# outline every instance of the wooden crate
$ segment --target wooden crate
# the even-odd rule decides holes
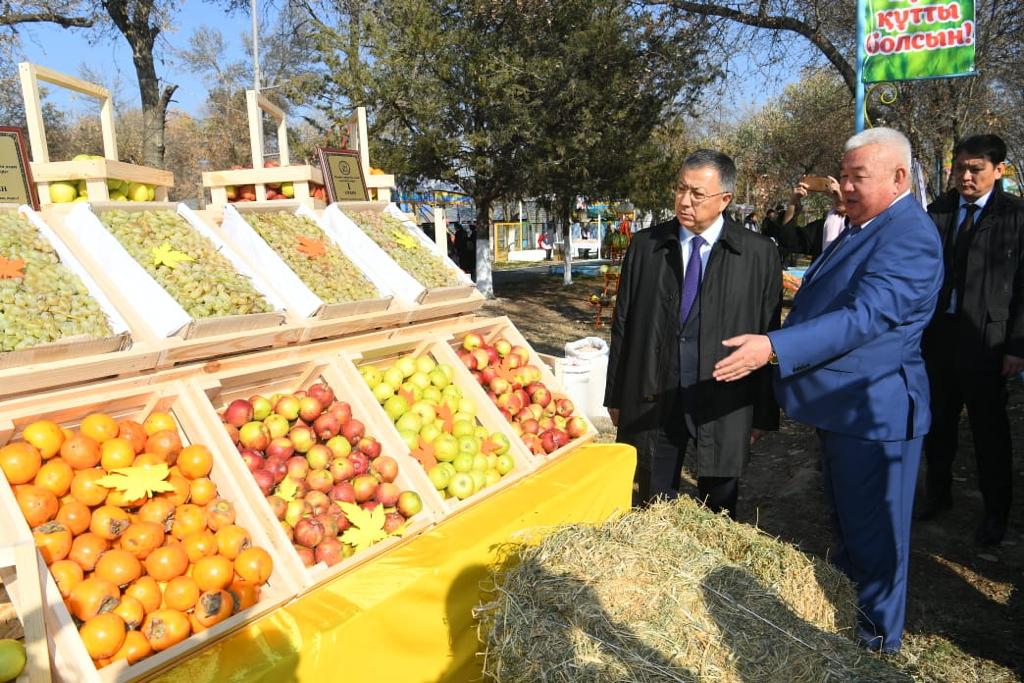
[[[197,339],[233,334],[243,337],[249,332],[268,331],[273,337],[287,318],[283,310],[262,313],[194,319],[165,291],[104,227],[97,215],[106,210],[140,212],[152,210],[175,210],[183,220],[209,240],[232,262],[238,272],[251,278],[255,287],[272,304],[282,308],[274,292],[257,273],[249,269],[244,260],[225,246],[217,234],[199,220],[190,220],[186,206],[170,203],[107,204],[90,202],[90,205],[80,205],[65,215],[51,214],[53,227],[96,278],[121,310],[127,314],[134,330],[144,331],[148,339],[156,345],[166,347],[168,338],[175,337],[179,340]],[[242,348],[254,348],[243,343]],[[260,342],[255,348],[265,346]]]
[[[449,337],[448,342],[452,349],[461,348],[464,337],[471,332],[479,334],[489,345],[499,338],[504,338],[514,345],[524,346],[530,352],[530,363],[540,370],[542,381],[552,394],[552,401],[561,398],[568,398],[561,381],[554,373],[549,365],[532,347],[510,320],[503,316],[498,318],[471,320],[450,326],[447,330]],[[545,456],[549,460],[557,458],[574,449],[592,440],[597,434],[597,429],[586,415],[582,406],[577,406],[574,414],[582,418],[587,426],[587,432]]]
[[[118,158],[113,103],[109,91],[100,86],[26,61],[18,65],[33,160],[31,168],[41,205],[51,204],[49,189],[50,182],[85,180],[90,201],[105,201],[109,199],[107,180],[112,179],[154,185],[156,201],[166,201],[168,189],[174,185],[173,172],[121,162]],[[40,80],[87,96],[99,101],[101,107],[100,116],[104,153],[104,159],[51,162],[47,143],[38,82]]]
[[[413,490],[420,494],[425,508],[408,522],[403,536],[391,536],[331,567],[321,562],[309,568],[303,566],[241,457],[235,452],[225,458],[250,506],[262,514],[277,556],[288,561],[290,570],[303,577],[304,588],[319,585],[368,561],[387,551],[407,538],[417,535],[432,525],[444,509],[441,499],[418,463],[408,455],[408,451],[395,445],[390,439],[388,421],[376,404],[366,405],[361,393],[354,391],[329,357],[299,361],[288,361],[263,365],[258,370],[218,373],[189,381],[197,390],[205,394],[208,416],[214,419],[213,408],[220,412],[233,400],[259,394],[268,397],[275,393],[293,393],[320,382],[327,384],[336,393],[336,399],[348,402],[352,408],[352,417],[365,424],[366,434],[376,438],[382,444],[382,455],[390,455],[399,463],[399,474],[395,481],[403,490]],[[215,439],[220,451],[236,451],[226,431],[222,429]]]
[[[278,293],[296,319],[334,320],[356,315],[379,313],[389,310],[394,301],[386,282],[372,270],[363,266],[357,256],[352,253],[352,248],[325,225],[314,212],[296,202],[280,202],[252,206],[246,205],[226,207],[219,230],[224,239],[233,246],[234,250],[244,255],[253,270],[267,273],[276,284]],[[377,288],[381,296],[360,301],[329,303],[323,301],[292,271],[281,257],[246,221],[246,216],[256,213],[280,213],[290,213],[312,221]]]
[[[211,424],[195,397],[182,382],[171,382],[151,387],[105,391],[102,386],[96,387],[91,397],[83,396],[76,400],[61,401],[46,397],[38,397],[5,403],[0,424],[0,445],[18,437],[23,427],[37,419],[49,419],[67,428],[75,428],[88,413],[102,411],[117,419],[135,419],[140,422],[153,410],[170,412],[177,421],[183,444],[211,444],[214,455],[214,466],[209,476],[217,485],[220,495],[235,504],[238,524],[248,530],[254,544],[272,551],[273,547],[262,517],[248,505],[232,471],[225,463],[224,454],[216,450],[214,434],[219,425]],[[58,681],[101,683],[133,681],[173,665],[197,649],[241,627],[294,597],[301,580],[289,572],[287,565],[276,560],[273,574],[263,589],[260,602],[202,633],[194,634],[183,642],[130,666],[123,660],[97,670],[88,655],[51,575],[47,572],[45,589],[46,618],[49,637],[52,642],[52,667]],[[4,478],[0,477],[0,513],[5,527],[10,527],[20,536],[31,533]],[[23,616],[30,606],[14,602],[16,610]]]
[[[212,206],[216,209],[222,208],[229,203],[228,188],[249,185],[254,185],[256,203],[274,207],[276,200],[267,200],[267,184],[293,183],[295,201],[308,208],[324,208],[325,201],[312,197],[312,184],[323,186],[324,180],[320,168],[307,164],[291,165],[287,132],[287,119],[285,113],[256,90],[246,90],[246,97],[250,140],[252,152],[252,168],[206,172],[202,174],[203,187],[210,189]],[[265,111],[277,122],[277,136],[279,152],[279,167],[265,168],[264,133],[262,115]]]
[[[352,395],[361,395],[360,400],[364,405],[376,405],[384,423],[387,443],[392,452],[410,453],[408,448],[394,425],[381,408],[360,374],[360,368],[371,364],[383,371],[391,366],[402,356],[427,354],[440,364],[452,365],[453,370],[452,384],[460,388],[464,397],[477,405],[476,422],[491,432],[500,432],[509,439],[510,447],[509,452],[515,463],[515,469],[504,476],[494,485],[480,490],[463,500],[447,498],[442,501],[446,513],[457,512],[512,484],[533,470],[539,464],[526,451],[521,442],[510,430],[509,426],[475,381],[462,366],[458,358],[446,343],[433,334],[417,339],[404,337],[400,340],[392,340],[383,345],[357,351],[341,351],[342,362],[337,366],[347,385],[351,387]]]
[[[50,244],[57,253],[62,263],[79,277],[85,287],[107,317],[112,331],[111,335],[98,339],[83,336],[63,339],[47,344],[38,345],[24,350],[0,352],[0,371],[21,366],[33,365],[66,359],[110,354],[126,348],[131,344],[131,331],[128,324],[104,293],[91,275],[77,260],[72,252],[43,220],[40,215],[28,207],[21,207],[20,212],[38,231],[43,239]]]
[[[337,202],[325,211],[323,217],[325,223],[343,240],[354,244],[364,269],[372,269],[385,275],[390,283],[395,296],[409,304],[437,304],[465,299],[473,296],[476,290],[469,277],[458,268],[444,252],[439,256],[449,269],[459,276],[463,285],[428,288],[418,281],[372,240],[345,211],[369,211],[388,213],[402,221],[409,235],[430,251],[437,252],[437,245],[426,236],[415,224],[405,221],[404,216],[393,204],[378,202]]]
[[[53,621],[51,613],[44,609],[44,585],[49,574],[36,548],[34,540],[26,524],[17,529],[14,525],[4,524],[0,526],[0,581],[13,602],[24,606],[18,614],[23,628],[26,653],[26,663],[24,671],[15,680],[19,683],[48,683],[52,680],[50,664],[52,645],[48,636],[48,627]],[[14,498],[6,479],[0,476],[0,489],[6,489],[8,497]],[[0,515],[4,511],[0,505]]]

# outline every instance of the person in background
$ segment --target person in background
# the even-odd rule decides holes
[[[552,256],[553,244],[550,235],[547,231],[542,231],[538,236],[538,248],[545,250],[545,260],[552,261]]]
[[[775,393],[786,414],[817,429],[822,445],[822,471],[826,498],[832,510],[839,543],[832,562],[855,583],[860,611],[857,634],[864,648],[889,652],[900,650],[905,620],[911,517],[922,443],[930,422],[928,380],[920,350],[922,334],[932,317],[942,280],[942,246],[931,220],[910,192],[911,145],[904,134],[881,126],[860,133],[847,140],[841,166],[841,186],[851,224],[808,269],[783,328],[768,333],[743,335],[721,343],[736,350],[716,366],[714,376],[721,382],[744,381],[748,374],[770,363],[775,366]]]
[[[646,504],[658,497],[678,497],[686,445],[695,445],[698,495],[710,509],[736,515],[739,477],[751,446],[768,430],[778,429],[779,410],[771,395],[770,374],[765,370],[734,386],[715,383],[710,375],[716,361],[726,354],[719,340],[751,328],[766,332],[780,324],[782,272],[773,242],[722,216],[733,197],[736,173],[733,161],[720,151],[698,150],[685,159],[675,189],[675,219],[635,233],[624,257],[612,326],[605,400],[620,440],[635,446],[638,451],[634,504]]]
[[[846,219],[845,206],[839,182],[831,176],[827,176],[829,183],[829,194],[832,199],[832,207],[824,217],[812,221],[801,227],[797,226],[796,220],[802,213],[802,202],[810,190],[806,184],[801,182],[794,187],[790,202],[783,216],[781,233],[787,249],[792,252],[810,255],[813,259],[819,256],[838,236],[845,229]]]
[[[746,217],[744,221],[744,228],[753,232],[761,232],[757,221],[756,212],[750,212]]]
[[[974,537],[978,544],[988,546],[1000,544],[1005,536],[1012,500],[1012,450],[1007,408],[1006,379],[1024,371],[1024,201],[1003,192],[999,182],[1005,168],[1006,144],[996,135],[976,135],[960,141],[955,147],[952,175],[956,188],[927,207],[944,246],[944,281],[935,315],[925,333],[923,347],[931,388],[932,428],[925,441],[926,473],[926,496],[916,515],[919,520],[929,520],[952,507],[952,464],[957,450],[960,415],[965,404],[972,433],[979,485],[984,503],[984,515]]]

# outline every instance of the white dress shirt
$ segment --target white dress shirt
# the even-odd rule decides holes
[[[701,269],[702,274],[706,273],[708,260],[712,247],[719,238],[724,225],[724,217],[720,214],[715,222],[700,234],[705,243],[700,247]],[[691,253],[692,239],[697,235],[680,224],[679,237],[681,246],[683,270],[683,278],[686,274],[685,272]]]

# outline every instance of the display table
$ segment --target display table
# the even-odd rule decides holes
[[[485,580],[504,543],[522,538],[524,531],[563,523],[598,522],[629,508],[636,455],[632,446],[613,444],[581,447],[488,499],[310,593],[198,653],[155,679],[169,683],[200,683],[208,681],[282,682],[291,681],[468,681],[480,678],[479,645],[471,610],[480,600],[480,582]]]

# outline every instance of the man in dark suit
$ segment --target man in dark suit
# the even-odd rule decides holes
[[[858,634],[865,647],[888,652],[899,650],[904,623],[911,515],[922,442],[929,425],[928,382],[920,350],[921,336],[932,315],[941,283],[942,249],[936,230],[925,212],[909,193],[910,144],[900,132],[875,127],[848,140],[841,168],[841,186],[851,224],[808,269],[783,328],[764,335],[744,335],[722,343],[738,349],[715,368],[715,378],[729,383],[770,362],[776,365],[775,394],[789,416],[818,428],[822,444],[822,469],[826,496],[833,510],[839,544],[832,561],[855,582],[861,613]]]
[[[995,135],[979,135],[963,139],[954,150],[953,178],[957,188],[932,204],[928,209],[944,245],[944,282],[935,315],[925,333],[923,349],[931,385],[932,429],[926,439],[926,497],[916,516],[926,521],[952,506],[952,463],[956,452],[960,413],[965,403],[974,441],[979,484],[984,502],[984,516],[974,538],[982,545],[999,545],[1005,535],[1012,497],[1012,455],[1005,379],[1024,370],[1024,202],[1001,191],[999,180],[1003,172],[1007,145]]]
[[[790,202],[783,216],[780,232],[783,245],[792,252],[808,255],[816,259],[831,242],[835,240],[845,227],[845,207],[839,183],[834,177],[826,176],[829,183],[828,193],[832,199],[832,207],[826,215],[801,227],[796,222],[803,210],[802,201],[810,191],[808,185],[801,181],[794,188]]]
[[[675,195],[675,219],[635,234],[624,258],[612,330],[605,400],[621,440],[637,447],[638,457],[636,504],[644,504],[659,496],[676,497],[680,486],[683,457],[688,442],[695,443],[699,497],[714,511],[726,510],[735,517],[739,476],[751,445],[765,430],[778,429],[778,408],[771,394],[770,377],[765,371],[735,385],[717,384],[710,378],[714,364],[726,354],[719,340],[746,330],[768,331],[778,326],[781,307],[781,265],[773,242],[722,216],[732,198],[736,172],[732,159],[719,152],[701,149],[687,157],[680,172]]]

